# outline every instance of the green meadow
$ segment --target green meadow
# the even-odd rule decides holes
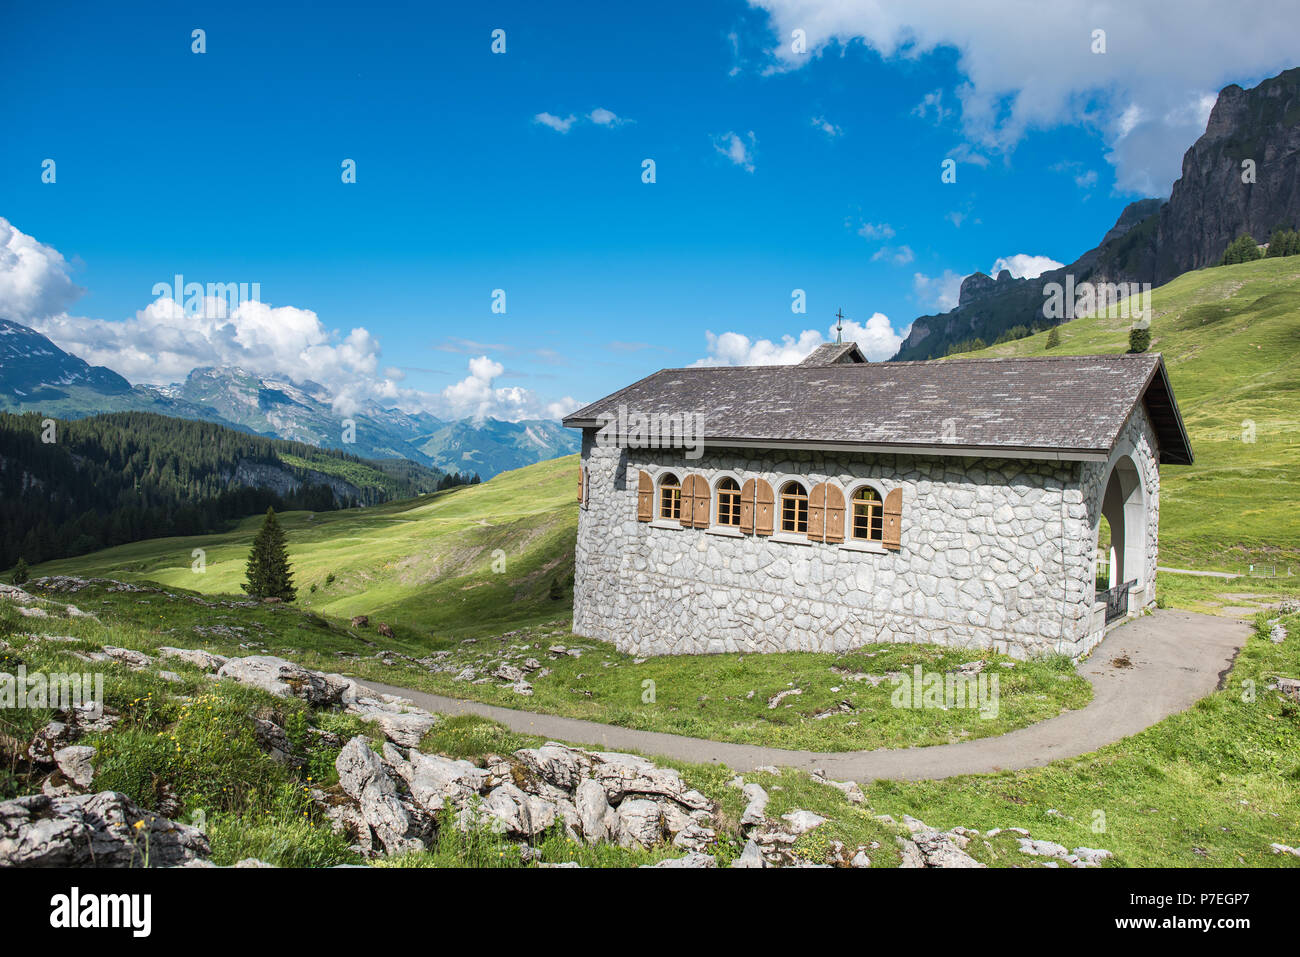
[[[1151,351],[1162,352],[1193,448],[1196,464],[1161,468],[1160,563],[1166,566],[1244,572],[1252,564],[1276,565],[1282,575],[1288,566],[1300,573],[1300,434],[1300,257],[1286,257],[1194,271],[1152,292]],[[1126,352],[1131,319],[1094,314],[1057,326],[1061,344],[1048,351],[1046,332],[969,354],[976,357]]]

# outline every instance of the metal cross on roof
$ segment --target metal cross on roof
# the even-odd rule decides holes
[[[837,336],[837,344],[842,344],[842,322],[843,318],[842,311],[842,307],[835,313],[838,320],[836,328]]]

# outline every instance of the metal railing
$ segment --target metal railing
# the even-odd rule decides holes
[[[1136,583],[1135,578],[1105,590],[1096,590],[1096,601],[1106,601],[1105,622],[1107,624],[1127,615],[1129,608],[1129,596],[1130,590]]]

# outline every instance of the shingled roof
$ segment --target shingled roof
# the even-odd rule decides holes
[[[571,414],[562,421],[569,428],[595,428],[602,414],[617,417],[620,405],[627,413],[702,414],[704,442],[715,445],[828,449],[1086,460],[1105,460],[1133,408],[1144,400],[1157,435],[1162,464],[1191,464],[1192,452],[1160,353],[1136,355],[1064,356],[810,365],[682,368],[662,370]]]

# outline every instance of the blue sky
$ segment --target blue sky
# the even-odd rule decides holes
[[[574,400],[591,400],[665,365],[789,356],[827,333],[837,307],[860,323],[881,312],[874,328],[882,357],[915,316],[942,310],[960,277],[1020,253],[1066,263],[1097,242],[1128,200],[1166,192],[1222,83],[1251,84],[1294,63],[1273,28],[1232,26],[1255,34],[1224,42],[1210,14],[1199,28],[1076,2],[1039,17],[1017,4],[991,4],[1039,21],[1029,29],[962,16],[962,5],[894,4],[888,17],[832,0],[672,4],[669,10],[610,4],[474,4],[458,10],[425,4],[87,4],[75,13],[33,4],[5,12],[0,214],[9,224],[8,280],[0,272],[0,309],[45,331],[61,346],[141,381],[169,381],[211,358],[319,378],[337,391],[453,414],[550,415]],[[269,311],[229,326],[159,320],[151,288],[178,273],[198,282],[257,282]],[[1107,54],[1089,52],[1091,29],[1109,23]],[[941,183],[941,162],[957,157],[957,183]],[[807,314],[791,313],[792,289],[806,290]],[[805,29],[809,54],[791,50],[792,30]],[[342,160],[356,160],[357,183],[341,183]],[[506,314],[491,312],[493,289],[506,290]],[[492,30],[505,29],[506,53],[491,52]],[[206,31],[206,53],[191,52],[193,29]],[[642,160],[654,159],[656,183],[642,183]],[[44,159],[56,160],[56,182],[41,182]]]

